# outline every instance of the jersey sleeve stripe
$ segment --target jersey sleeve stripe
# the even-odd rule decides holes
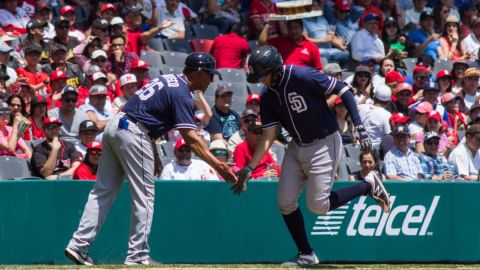
[[[330,94],[333,90],[337,82],[338,81],[334,78],[332,77],[331,76],[330,81],[331,79],[330,84],[326,92],[325,92],[327,95]]]
[[[182,128],[191,129],[195,129],[199,128],[195,125],[190,124],[186,123],[181,123],[179,124],[178,124],[174,126],[176,130],[177,129],[184,129]]]
[[[267,123],[269,124],[262,125],[262,128],[266,128],[278,125],[280,125],[280,122],[273,122],[271,123]]]
[[[337,95],[340,97],[347,91],[351,88],[349,86],[345,86],[345,87],[341,89]]]

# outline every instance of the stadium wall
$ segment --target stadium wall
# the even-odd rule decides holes
[[[364,197],[324,216],[316,216],[305,209],[302,196],[302,204],[305,222],[312,245],[323,262],[480,262],[480,183],[451,182],[439,183],[425,182],[403,183],[394,182],[386,184],[394,199],[392,210],[389,215],[381,213],[380,209],[370,198]],[[263,181],[250,183],[248,192],[235,197],[227,185],[219,182],[191,181],[158,181],[156,185],[155,213],[150,241],[152,258],[163,263],[239,263],[280,262],[294,255],[295,249],[276,206],[276,182]],[[78,223],[93,182],[81,181],[0,181],[0,264],[62,264],[69,263],[62,253]],[[91,255],[97,263],[122,264],[126,253],[128,239],[130,208],[128,187],[125,183],[113,208],[91,250]],[[333,188],[338,188],[351,183],[338,181]]]

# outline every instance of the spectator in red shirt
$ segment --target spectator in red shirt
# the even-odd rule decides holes
[[[42,52],[42,48],[36,45],[31,45],[24,48],[25,58],[27,66],[23,68],[17,69],[18,81],[28,83],[32,87],[35,92],[35,95],[39,95],[46,96],[50,92],[49,85],[49,77],[45,72],[38,71],[37,67],[40,61],[41,54]]]
[[[43,121],[47,116],[47,107],[48,103],[45,97],[40,96],[32,97],[30,108],[30,114],[29,119],[31,122],[30,131],[32,140],[37,140],[46,139],[45,134],[43,130]]]
[[[135,5],[131,5],[123,8],[122,12],[127,28],[127,43],[124,51],[136,53],[139,57],[140,52],[143,47],[148,41],[162,30],[171,26],[173,22],[168,20],[164,21],[159,25],[154,27],[147,31],[143,31],[139,28],[142,22],[141,13],[140,14],[141,8]]]
[[[317,46],[313,42],[306,40],[303,34],[303,20],[292,20],[287,22],[288,33],[288,37],[277,37],[272,39],[268,39],[268,27],[265,27],[260,34],[258,41],[260,45],[266,45],[267,43],[277,48],[285,63],[300,66],[309,66],[322,71],[322,66],[320,52]]]
[[[88,144],[87,149],[86,155],[83,162],[80,165],[75,171],[73,175],[73,179],[84,180],[96,180],[97,169],[99,164],[102,151],[102,143],[93,141]]]
[[[263,133],[261,123],[257,121],[258,122],[251,122],[248,127],[245,140],[236,147],[233,156],[233,160],[238,168],[244,168],[251,160],[256,147]],[[258,165],[253,170],[251,178],[276,177],[280,176],[280,167],[272,157],[268,151],[266,153]]]
[[[50,104],[49,109],[56,108],[54,107],[60,108],[61,104],[60,100],[62,96],[62,91],[66,85],[67,79],[68,78],[66,73],[62,71],[58,70],[56,70],[52,72],[50,82],[51,95],[47,98],[47,102]]]
[[[221,35],[215,38],[212,49],[212,54],[216,60],[216,68],[234,68],[238,69],[242,68],[245,64],[246,59],[249,49],[248,42],[244,39],[245,32],[242,28],[242,24],[238,23],[232,25],[230,33],[225,35]]]
[[[279,14],[278,10],[274,1],[270,0],[254,0],[251,4],[248,12],[248,16],[249,20],[248,24],[250,32],[250,39],[256,39],[259,33],[264,29],[267,24],[271,26],[268,29],[268,37],[270,38],[275,37],[280,35],[285,36],[287,35],[287,30],[285,24],[282,22],[267,21],[270,14]]]

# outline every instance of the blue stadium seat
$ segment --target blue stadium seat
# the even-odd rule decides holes
[[[244,100],[245,100],[248,95],[248,91],[247,87],[245,83],[231,82],[230,82],[223,83],[232,90],[233,90],[233,97],[236,98],[240,98]]]
[[[226,82],[232,82],[243,83],[247,83],[246,78],[246,73],[245,71],[241,69],[222,68],[217,70],[219,71],[219,72],[222,76],[222,80]]]
[[[166,50],[169,51],[179,52],[186,53],[188,54],[192,52],[192,49],[190,44],[187,40],[183,39],[163,39],[163,42]]]
[[[159,77],[161,74],[160,68],[155,66],[149,66],[148,68],[148,72],[150,79],[153,79]]]
[[[0,180],[10,180],[30,178],[37,178],[32,176],[28,164],[27,160],[23,158],[19,158],[10,156],[0,156]]]
[[[358,161],[361,152],[360,145],[358,144],[346,144],[348,145],[344,145],[344,147],[347,157],[348,157],[352,160]]]
[[[162,51],[166,50],[164,48],[163,40],[160,38],[151,38],[148,42],[148,46],[152,49],[158,51]]]
[[[281,165],[285,154],[285,150],[286,150],[284,145],[279,144],[275,143],[273,143],[271,147],[271,151],[275,154],[277,161],[278,164]]]
[[[174,147],[173,143],[169,142],[166,142],[162,144],[161,145],[163,151],[163,155],[168,158],[175,158],[174,153]]]
[[[339,181],[340,180],[348,180],[348,176],[349,176],[348,172],[347,163],[347,159],[345,151],[341,151],[340,160],[338,169],[337,173]]]
[[[247,83],[247,88],[248,86],[249,93],[254,94],[260,94],[261,91],[264,86],[264,84],[262,83]]]
[[[359,161],[357,158],[356,160],[348,159],[347,166],[348,171],[350,175],[351,175],[361,170],[361,166]]]
[[[407,58],[403,59],[403,61],[405,65],[407,72],[408,73],[412,73],[415,66],[416,66],[417,58]]]
[[[213,25],[201,24],[194,24],[196,25],[192,25],[192,30],[195,37],[203,39],[208,39],[213,40],[218,36],[220,35],[219,31],[217,27]]]
[[[183,67],[164,66],[163,66],[159,68],[159,72],[164,75],[167,74],[182,74],[183,72]]]
[[[165,65],[172,67],[184,67],[186,58],[187,58],[188,54],[186,53],[179,52],[165,51],[166,52],[162,52],[161,54],[163,58]]]
[[[162,65],[162,54],[158,52],[148,51],[142,51],[141,54],[140,58],[145,61],[149,63],[147,64],[151,67],[161,67]]]

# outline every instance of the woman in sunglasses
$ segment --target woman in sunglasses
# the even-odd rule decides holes
[[[87,149],[86,155],[83,161],[80,165],[75,171],[73,175],[73,179],[84,180],[96,180],[97,170],[101,155],[102,151],[102,144],[99,142],[93,141],[88,144]]]
[[[454,16],[450,14],[447,19],[445,24],[443,28],[442,35],[439,40],[441,46],[440,51],[439,58],[445,60],[450,61],[454,61],[460,59],[469,59],[471,55],[467,55],[466,51],[464,47],[460,41],[460,23],[458,19]]]
[[[12,156],[23,157],[27,159],[30,159],[32,155],[30,148],[28,148],[25,142],[21,137],[18,131],[20,123],[22,122],[22,117],[19,113],[14,117],[12,123],[10,120],[11,116],[9,106],[4,102],[0,102],[0,156]],[[21,150],[22,154],[18,154],[17,150]],[[11,123],[11,126],[8,124]]]
[[[364,65],[360,65],[356,67],[355,72],[353,79],[352,84],[354,91],[354,97],[357,104],[366,104],[364,103],[372,104],[373,102],[371,95],[373,93],[372,80],[372,76],[371,71],[369,67]]]
[[[439,90],[440,90],[439,97],[440,98],[445,94],[451,92],[452,92],[452,85],[453,77],[451,73],[447,70],[440,70],[436,75],[436,80]]]
[[[447,150],[447,145],[448,141],[447,130],[445,130],[442,121],[442,117],[438,111],[433,110],[426,114],[426,121],[424,127],[423,133],[417,135],[415,139],[415,152],[419,154],[425,150],[424,144],[425,138],[425,134],[432,131],[438,134],[440,145],[438,151],[440,153],[445,153]]]

